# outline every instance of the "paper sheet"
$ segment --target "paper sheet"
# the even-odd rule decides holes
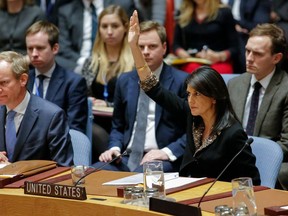
[[[115,186],[119,186],[132,185],[143,184],[143,173],[138,173],[140,174],[137,174],[130,176],[119,179],[112,181],[108,181],[110,182],[103,183],[103,185]],[[164,176],[165,182],[179,177],[179,173],[178,172],[174,172],[172,173],[164,173]]]
[[[181,177],[177,177],[179,178],[172,179],[168,181],[165,181],[165,189],[170,189],[172,188],[184,186],[184,185],[199,181],[199,180],[206,179],[204,178],[195,178]]]
[[[9,164],[4,163],[0,163],[0,169],[3,168]]]

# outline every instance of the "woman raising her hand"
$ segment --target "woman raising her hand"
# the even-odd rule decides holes
[[[187,86],[187,99],[182,99],[167,90],[162,88],[155,75],[152,74],[143,57],[140,49],[138,45],[139,33],[139,24],[137,11],[134,12],[130,19],[130,26],[128,40],[140,80],[140,86],[146,93],[150,97],[159,104],[176,115],[187,118],[187,140],[186,149],[180,169],[180,176],[199,177],[205,177],[216,178],[233,157],[237,154],[244,145],[247,140],[247,136],[236,116],[233,110],[226,85],[222,77],[218,72],[211,68],[206,66],[199,68],[189,75],[186,82]],[[234,178],[247,176],[252,178],[254,185],[260,185],[260,177],[258,169],[255,165],[256,159],[252,152],[251,146],[245,148],[223,174],[219,180],[226,181],[230,181]]]

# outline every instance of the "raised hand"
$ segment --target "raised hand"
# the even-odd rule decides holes
[[[130,45],[131,46],[138,46],[138,41],[140,33],[140,31],[138,15],[137,11],[135,10],[130,18],[130,24],[128,36],[128,42]]]

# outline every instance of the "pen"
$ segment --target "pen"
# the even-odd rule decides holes
[[[100,198],[89,198],[92,200],[103,201],[107,200],[108,199]]]

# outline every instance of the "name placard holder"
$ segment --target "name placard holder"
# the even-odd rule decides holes
[[[191,206],[175,202],[173,202],[156,198],[150,198],[149,205],[149,210],[150,210],[162,213],[180,216],[192,216],[190,215],[197,216],[202,216],[201,209],[200,207]]]
[[[24,184],[24,194],[36,195],[43,196],[72,199],[79,200],[86,200],[87,198],[86,191],[85,187],[76,186],[72,186],[55,184],[46,183],[34,182],[30,182],[26,181]]]

